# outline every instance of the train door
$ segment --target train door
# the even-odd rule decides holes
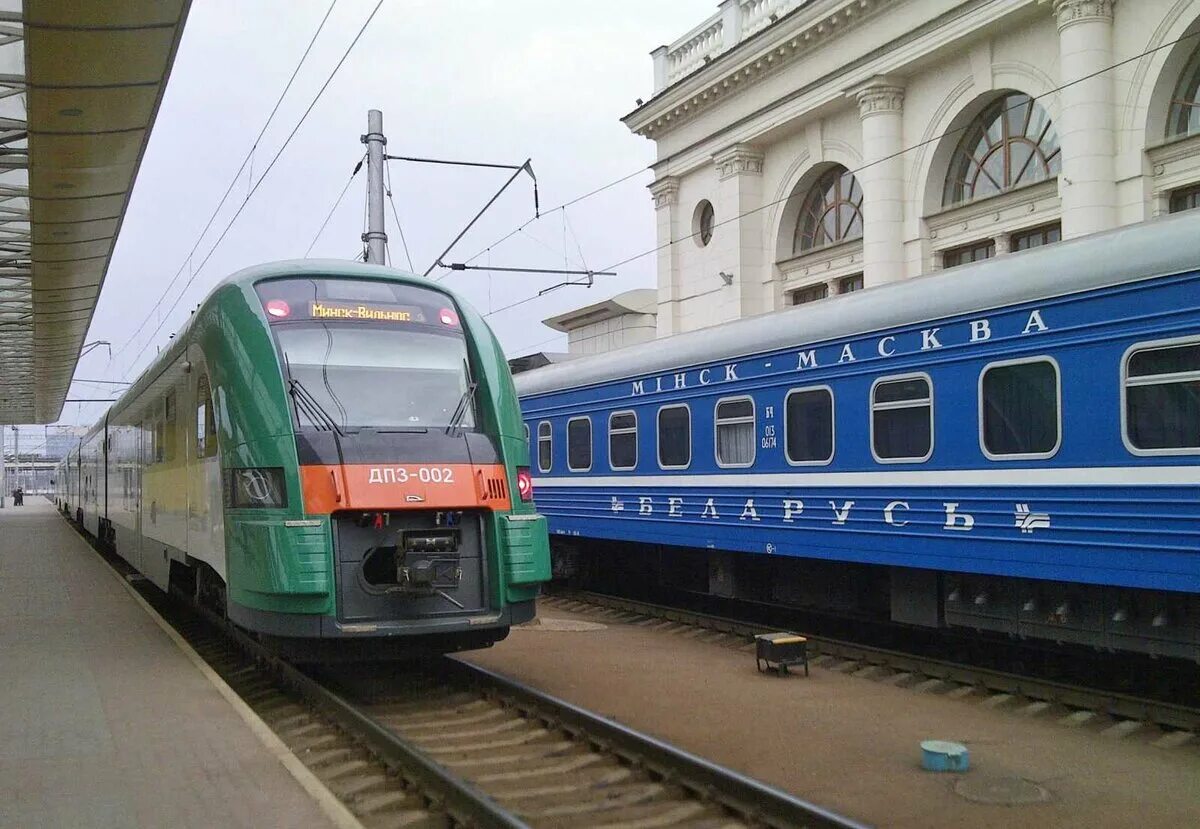
[[[188,552],[191,557],[209,564],[218,575],[225,577],[225,568],[220,475],[217,440],[216,415],[210,379],[203,354],[196,345],[189,349],[189,361],[192,365],[191,384],[188,391],[192,406],[187,438],[188,454],[187,486],[188,516]]]
[[[133,523],[133,539],[127,560],[140,570],[144,545],[141,504],[141,488],[142,470],[145,460],[143,444],[145,437],[145,424],[133,423],[128,429],[130,444],[126,449],[126,462],[129,481],[129,498],[128,511]]]

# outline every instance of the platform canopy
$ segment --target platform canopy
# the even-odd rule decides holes
[[[42,423],[55,421],[61,412],[181,36],[191,0],[0,0],[0,423]]]

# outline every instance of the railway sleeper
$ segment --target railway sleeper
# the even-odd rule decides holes
[[[406,722],[403,727],[409,731],[428,730],[432,731],[449,727],[482,723],[500,717],[508,716],[508,712],[494,707],[482,709],[477,713],[465,716],[449,717],[424,720],[415,723],[411,722]]]
[[[632,771],[626,767],[616,767],[585,781],[577,782],[564,782],[551,785],[507,791],[499,795],[506,803],[519,800],[543,798],[590,791],[609,787],[629,780],[632,776]]]
[[[472,779],[479,785],[491,787],[497,784],[508,783],[543,778],[549,775],[563,775],[581,771],[597,764],[612,761],[602,755],[591,753],[585,753],[572,756],[554,758],[554,762],[536,766],[527,766],[519,769],[478,775]]]
[[[483,757],[467,756],[460,759],[444,758],[440,761],[456,769],[480,768],[490,766],[504,766],[531,762],[544,757],[557,757],[579,748],[577,742],[566,740],[551,742],[530,744],[528,750],[521,750]]]
[[[448,754],[489,751],[529,744],[551,733],[543,729],[538,729],[527,733],[501,740],[494,740],[469,746],[452,746],[422,745],[418,744],[422,751],[432,756],[440,757]]]
[[[619,785],[589,798],[577,798],[564,802],[563,798],[550,798],[540,807],[527,803],[521,805],[516,811],[524,819],[560,818],[566,816],[594,815],[610,811],[651,804],[658,804],[662,807],[668,807],[678,800],[657,783],[640,782],[626,785]]]
[[[509,732],[527,727],[528,723],[525,719],[514,718],[501,711],[496,714],[504,719],[498,722],[473,728],[439,731],[424,729],[415,732],[411,729],[405,729],[405,736],[417,742],[427,742],[434,739],[444,743],[449,743],[492,736]]]

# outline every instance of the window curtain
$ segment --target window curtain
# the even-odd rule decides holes
[[[716,436],[717,440],[717,455],[722,464],[748,464],[752,462],[754,457],[754,450],[755,432],[754,423],[718,424]]]

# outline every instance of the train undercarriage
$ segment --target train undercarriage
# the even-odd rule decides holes
[[[661,589],[831,615],[933,629],[967,631],[1116,653],[1128,652],[1200,662],[1200,597],[1183,593],[869,565],[614,541],[552,538],[554,579],[576,586],[640,598]]]

